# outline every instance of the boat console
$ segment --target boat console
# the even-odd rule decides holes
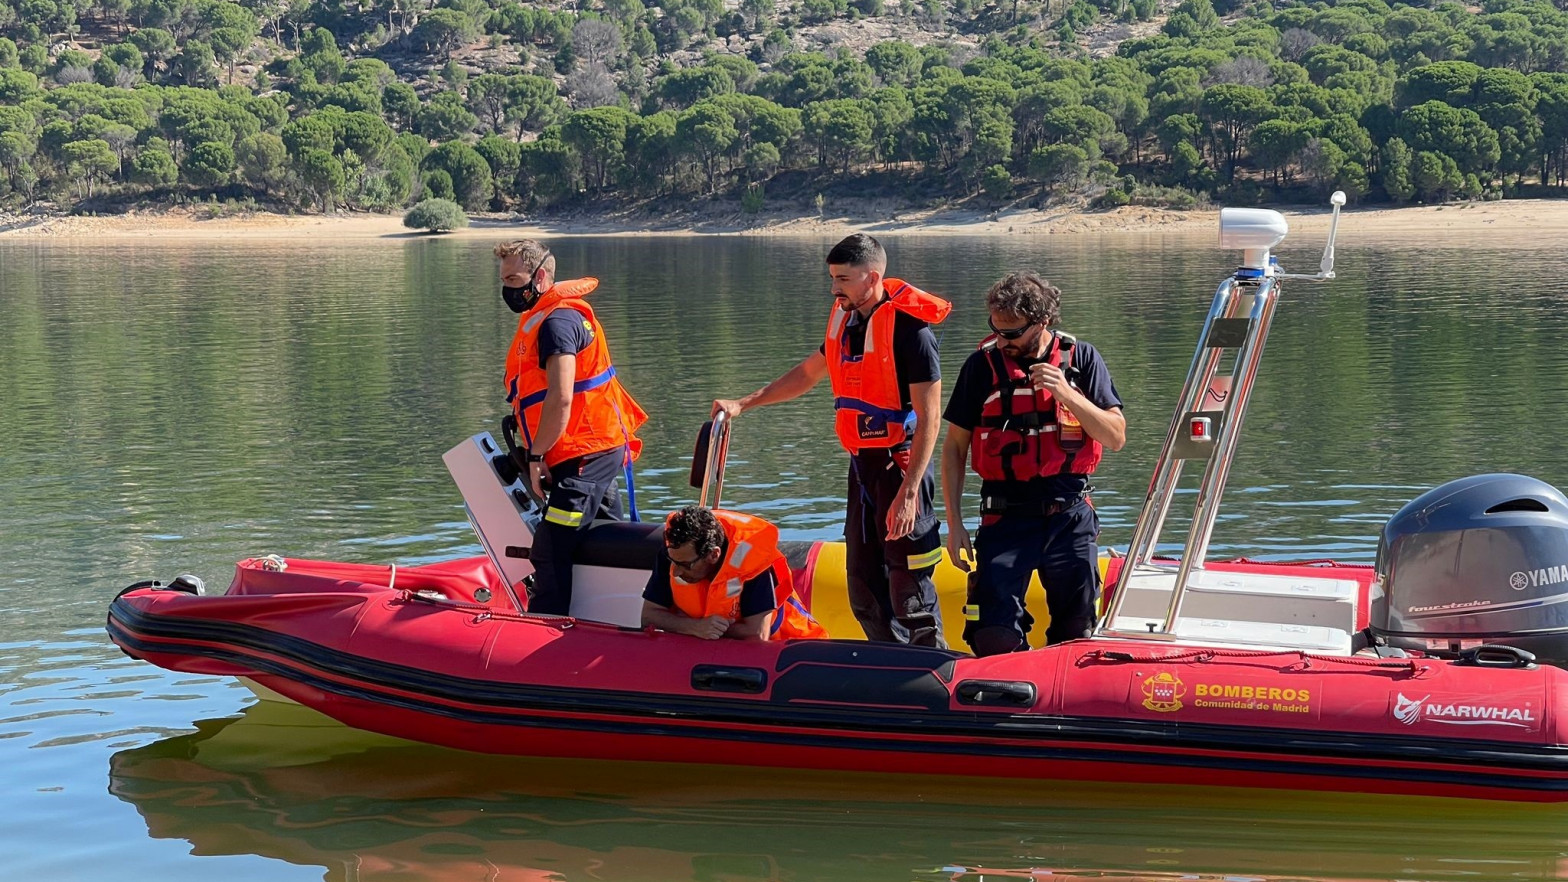
[[[457,444],[442,457],[464,500],[469,520],[486,554],[505,581],[513,609],[526,609],[526,585],[534,570],[527,559],[544,501],[534,497],[517,463],[513,438],[507,437],[508,450],[503,450],[489,432],[481,432]],[[641,625],[642,593],[662,547],[663,522],[596,521],[588,527],[574,554],[574,584],[571,611],[572,617],[634,628]],[[690,485],[701,490],[696,504],[719,508],[730,436],[730,422],[722,412],[701,428],[693,460]],[[780,543],[794,568],[804,564],[810,543]]]
[[[443,455],[444,462],[462,494],[470,522],[487,556],[503,577],[513,609],[526,609],[526,585],[534,570],[527,557],[541,510],[510,455],[500,449],[490,432],[482,432],[464,440]],[[662,523],[600,521],[589,527],[575,554],[572,617],[630,627],[641,626],[642,593],[662,544]]]

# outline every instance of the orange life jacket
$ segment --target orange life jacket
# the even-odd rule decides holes
[[[985,481],[1020,481],[1062,474],[1093,474],[1102,457],[1104,447],[1087,433],[1070,410],[1059,404],[1047,389],[1034,387],[1027,371],[1017,361],[1003,354],[992,335],[979,346],[992,373],[991,391],[984,402],[971,450],[973,470]],[[1053,336],[1047,355],[1050,364],[1064,368],[1059,338]]]
[[[775,577],[775,599],[777,603],[768,640],[826,639],[827,630],[809,614],[793,589],[793,578],[784,554],[778,548],[778,528],[763,519],[731,511],[714,510],[727,541],[725,556],[717,572],[708,581],[687,583],[671,578],[671,587],[676,609],[690,617],[699,619],[719,614],[735,622],[740,619],[740,596],[745,583],[771,569]]]
[[[647,420],[647,415],[618,381],[602,328],[584,297],[597,287],[598,279],[586,278],[557,282],[522,317],[508,352],[504,379],[508,401],[517,417],[527,447],[536,434],[547,386],[546,371],[538,365],[538,332],[545,319],[558,308],[569,308],[581,313],[593,337],[589,345],[576,356],[573,395],[567,422],[561,437],[543,456],[546,465],[553,466],[564,460],[628,446],[628,461],[638,458],[643,444],[634,434]]]
[[[835,306],[828,322],[824,350],[834,397],[836,433],[844,448],[852,454],[863,448],[893,448],[902,445],[914,431],[915,412],[904,407],[896,370],[893,349],[895,311],[903,312],[928,323],[941,323],[952,309],[949,302],[890,277],[882,281],[888,300],[871,313],[860,356],[851,356],[845,344],[850,313]]]

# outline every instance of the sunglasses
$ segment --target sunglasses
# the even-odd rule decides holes
[[[993,319],[988,318],[988,325],[991,331],[998,337],[1005,340],[1016,340],[1022,337],[1029,331],[1036,326],[1035,321],[1018,328],[998,328],[995,324]]]
[[[691,571],[703,562],[705,555],[700,555],[688,560],[678,560],[670,553],[667,547],[667,555],[672,565],[684,571]]]

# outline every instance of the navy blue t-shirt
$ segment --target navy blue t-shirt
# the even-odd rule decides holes
[[[574,309],[563,307],[553,310],[541,325],[537,340],[539,368],[544,369],[549,357],[561,354],[579,354],[593,341],[593,333],[591,325],[582,313]]]
[[[985,400],[996,388],[986,351],[977,349],[964,361],[942,418],[959,428],[972,432],[979,424]],[[1072,351],[1071,364],[1078,371],[1075,383],[1081,392],[1093,403],[1103,409],[1124,407],[1103,358],[1091,344],[1079,341]],[[1083,493],[1088,481],[1085,475],[1063,475],[1032,479],[1024,495],[1043,499],[1068,498]],[[989,486],[991,482],[985,482],[981,492],[993,492],[997,489]],[[1028,360],[1024,366],[1038,362]]]
[[[740,617],[745,618],[777,610],[775,595],[777,581],[772,568],[743,583],[740,599]],[[671,583],[671,563],[667,553],[661,548],[653,571],[642,595],[645,600],[667,609],[673,609],[675,605]]]

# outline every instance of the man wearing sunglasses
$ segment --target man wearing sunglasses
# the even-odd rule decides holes
[[[794,399],[828,377],[834,398],[836,435],[850,456],[845,534],[848,595],[852,610],[869,640],[946,647],[932,574],[941,558],[940,530],[933,506],[934,484],[931,467],[939,426],[941,378],[937,341],[929,326],[945,319],[952,305],[899,279],[886,278],[887,254],[874,237],[857,233],[839,242],[826,257],[834,298],[823,345],[777,380],[739,400],[715,400],[714,411],[723,410],[733,418],[749,409]]]
[[[535,240],[517,240],[496,246],[503,302],[521,317],[507,356],[504,384],[522,445],[527,449],[527,478],[535,494],[547,502],[530,554],[535,580],[529,595],[528,612],[569,616],[573,589],[572,555],[581,533],[596,519],[623,519],[616,479],[640,454],[641,442],[634,433],[646,422],[646,414],[619,382],[602,329],[585,297],[598,287],[596,278],[555,281],[555,257]]]
[[[642,626],[713,640],[725,637],[754,640],[814,639],[827,637],[827,631],[811,617],[793,590],[793,578],[783,553],[778,548],[778,528],[765,520],[736,512],[689,506],[672,513],[666,518],[663,549],[643,593]]]
[[[1033,620],[1024,605],[1031,572],[1039,572],[1051,618],[1046,634],[1048,644],[1084,637],[1093,629],[1099,588],[1097,549],[1098,519],[1088,500],[1089,482],[1104,449],[1119,450],[1124,446],[1126,425],[1120,399],[1106,365],[1096,349],[1058,330],[1061,291],[1031,272],[1006,275],[987,292],[991,336],[964,362],[943,417],[949,424],[942,452],[942,485],[950,558],[962,571],[974,568],[964,636],[977,656],[1024,650]],[[981,478],[981,524],[973,547],[963,520],[962,501],[967,459]]]

